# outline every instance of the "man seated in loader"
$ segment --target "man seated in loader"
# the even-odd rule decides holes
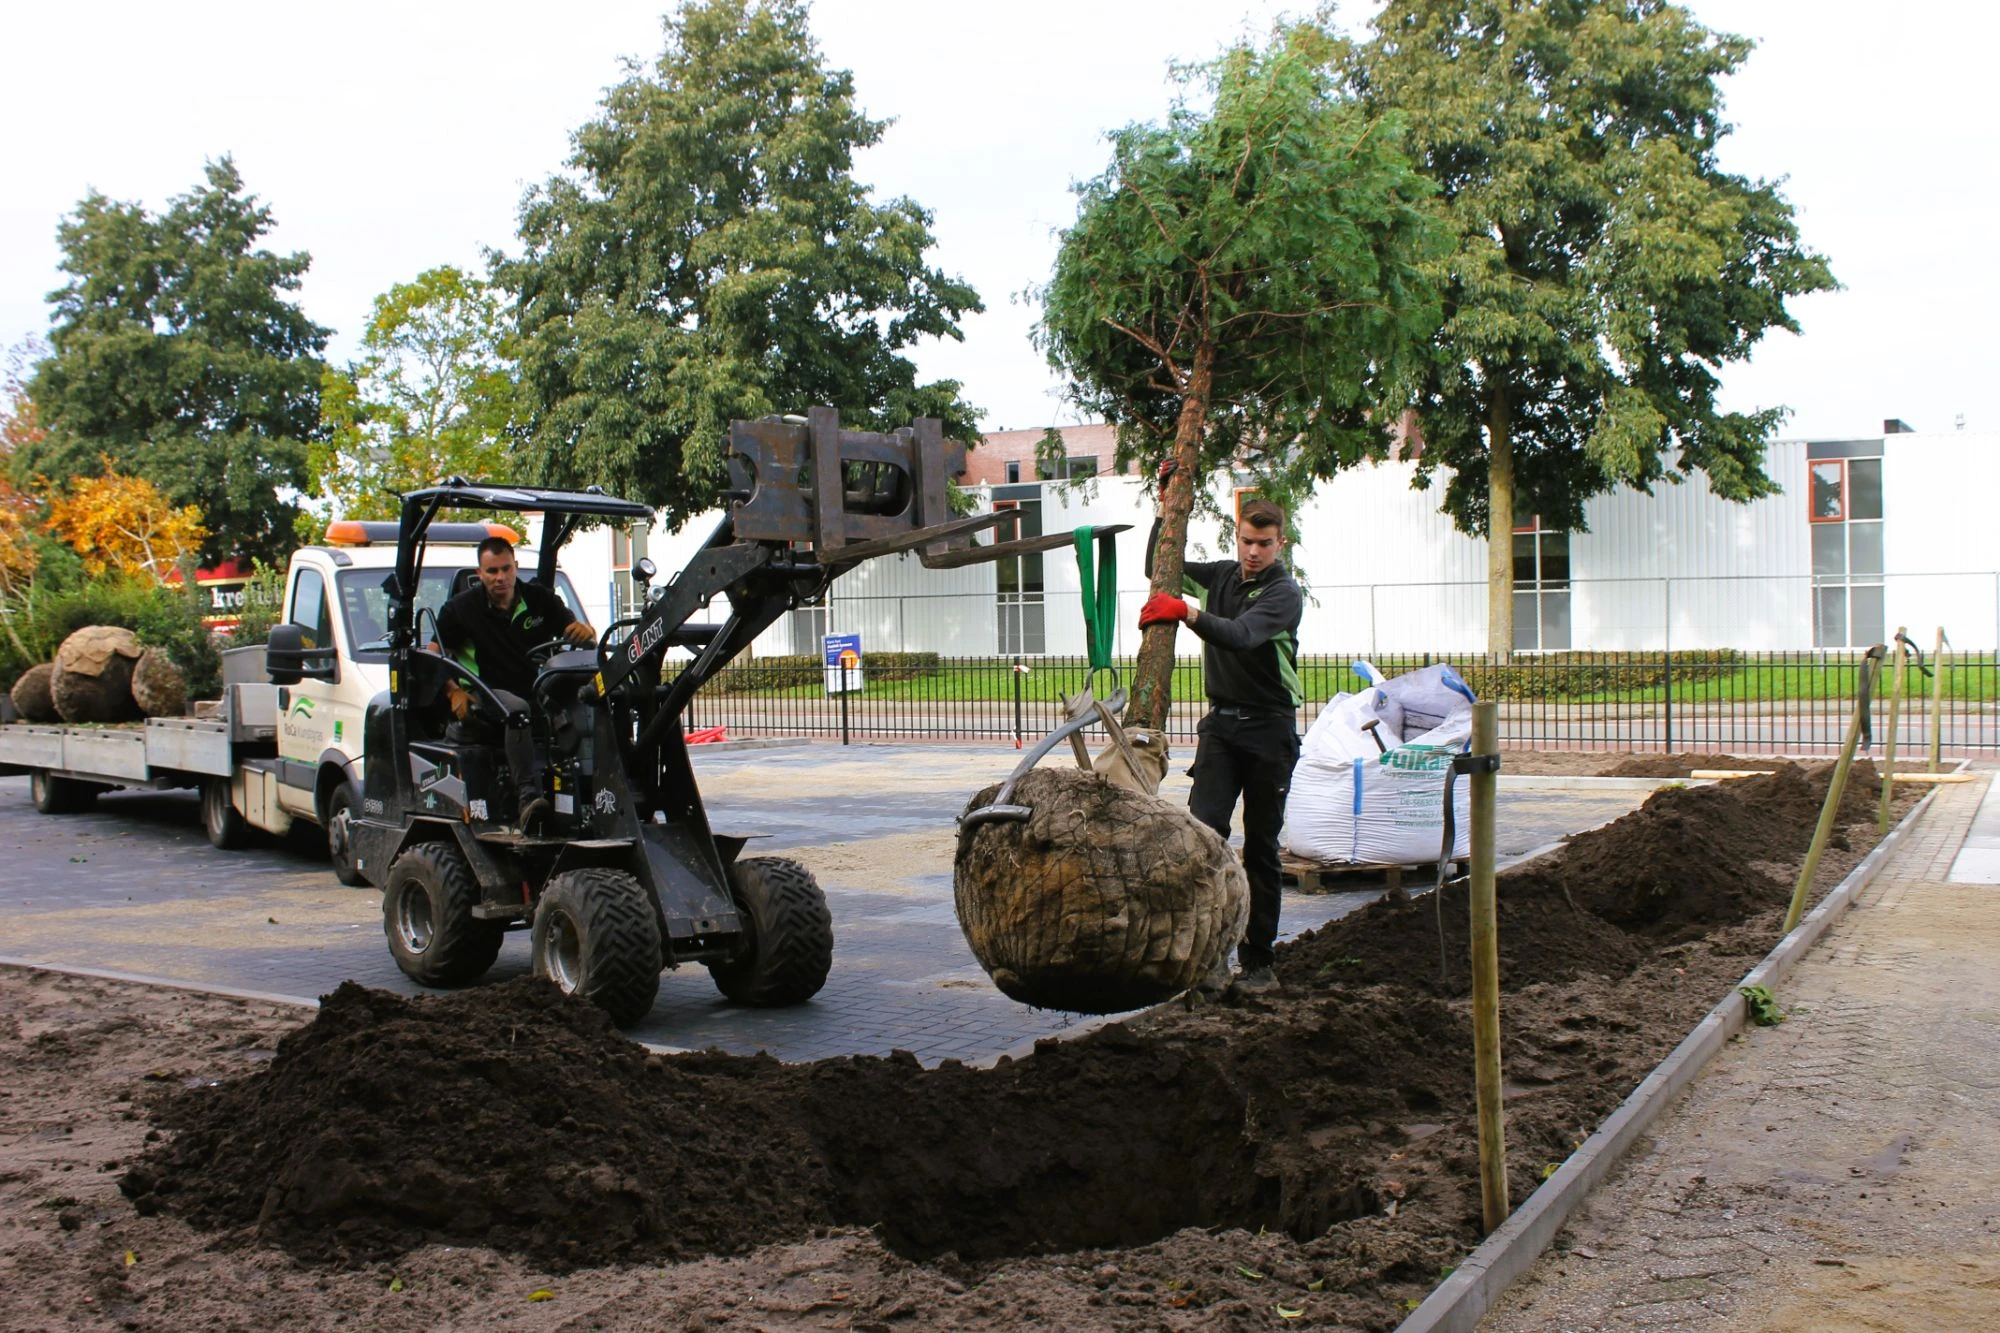
[[[478,585],[450,599],[438,613],[437,626],[442,650],[490,687],[509,714],[503,737],[505,757],[520,797],[516,824],[524,833],[550,813],[541,789],[540,766],[534,749],[530,703],[537,668],[529,653],[533,648],[559,638],[583,647],[596,642],[592,626],[576,618],[553,590],[519,580],[514,548],[504,537],[489,537],[477,546]],[[451,714],[463,723],[473,718],[475,695],[455,679],[446,685]]]

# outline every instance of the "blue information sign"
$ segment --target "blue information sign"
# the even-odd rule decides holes
[[[823,635],[823,661],[826,691],[829,695],[863,690],[863,679],[861,665],[861,637],[859,633]]]

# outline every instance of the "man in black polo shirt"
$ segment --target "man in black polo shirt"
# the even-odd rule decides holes
[[[582,646],[596,641],[590,625],[577,619],[552,589],[519,581],[514,549],[505,538],[489,537],[477,547],[479,585],[451,598],[438,613],[437,626],[442,649],[492,689],[509,714],[503,737],[508,766],[520,792],[517,825],[524,830],[547,815],[549,807],[541,792],[539,768],[533,745],[529,702],[537,669],[528,650],[558,638]],[[446,687],[453,717],[465,722],[473,713],[474,693],[455,680]]]
[[[1242,506],[1237,527],[1237,560],[1185,564],[1185,580],[1203,596],[1199,604],[1165,593],[1155,593],[1142,608],[1140,624],[1184,622],[1204,641],[1204,677],[1211,710],[1199,725],[1189,804],[1192,814],[1227,839],[1234,805],[1242,797],[1245,840],[1243,860],[1252,898],[1246,937],[1238,947],[1236,989],[1257,994],[1278,988],[1271,966],[1281,907],[1279,840],[1291,775],[1300,750],[1296,719],[1304,695],[1297,667],[1297,633],[1304,607],[1300,588],[1282,563],[1284,512],[1272,502],[1255,498]]]

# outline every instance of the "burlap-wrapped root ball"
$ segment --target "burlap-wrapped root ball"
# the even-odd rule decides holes
[[[133,698],[142,713],[148,717],[177,717],[186,711],[186,685],[184,675],[166,654],[158,648],[148,648],[137,661],[132,671],[131,690]]]
[[[15,709],[23,721],[37,723],[49,723],[61,720],[51,693],[53,670],[53,664],[40,664],[30,668],[19,677],[9,693]]]
[[[132,669],[144,650],[133,631],[119,627],[93,626],[78,630],[65,639],[55,655],[51,694],[62,719],[73,723],[133,721],[141,716],[131,692]]]
[[[974,954],[1005,995],[1036,1007],[1086,1013],[1116,1013],[1163,1001],[1201,982],[1238,942],[1248,919],[1248,886],[1240,865],[1222,840],[1182,807],[1112,784],[1097,774],[1054,767],[1032,770],[1016,786],[1008,803],[1032,807],[1029,820],[982,822],[962,844],[953,869],[957,917]],[[975,795],[966,812],[993,803],[998,785]]]

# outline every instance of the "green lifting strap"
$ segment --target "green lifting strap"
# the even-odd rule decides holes
[[[1112,666],[1112,647],[1116,615],[1117,587],[1116,533],[1108,532],[1098,536],[1092,526],[1079,526],[1073,532],[1078,563],[1090,668],[1092,673]],[[1101,584],[1097,579],[1097,566],[1103,571]]]

